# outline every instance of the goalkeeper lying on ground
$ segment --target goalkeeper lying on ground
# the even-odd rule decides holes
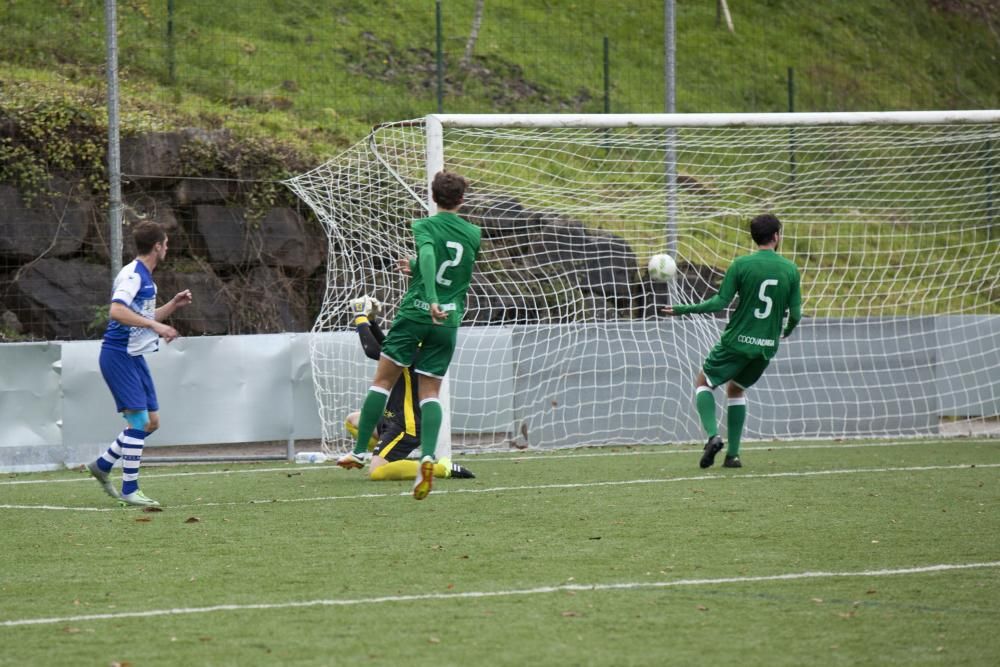
[[[409,454],[420,447],[420,409],[418,401],[418,376],[406,368],[391,391],[383,415],[369,444],[372,453],[368,476],[373,480],[415,480],[419,464],[416,460],[408,459]],[[378,324],[377,318],[379,303],[370,297],[364,296],[351,300],[350,305],[355,327],[366,355],[373,360],[379,360],[385,335]],[[434,476],[438,478],[474,478],[473,473],[461,466],[453,463],[447,458],[441,458],[434,466]],[[359,412],[351,412],[345,420],[346,429],[352,437],[357,438]]]

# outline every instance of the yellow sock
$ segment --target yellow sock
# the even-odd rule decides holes
[[[356,439],[358,435],[358,427],[349,420],[345,420],[345,426],[346,430],[352,439]],[[378,438],[373,434],[369,440],[368,447],[368,451],[373,451],[378,442]]]
[[[375,469],[371,472],[370,478],[375,481],[394,480],[412,480],[416,478],[419,463],[414,460],[406,459],[387,463]],[[440,463],[435,463],[434,468],[434,476],[438,478],[445,478],[449,476],[450,471],[447,467]]]

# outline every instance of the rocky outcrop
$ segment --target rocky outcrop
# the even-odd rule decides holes
[[[61,178],[53,178],[47,184],[46,193],[36,198],[30,205],[26,204],[20,192],[12,186],[0,184],[0,256],[12,260],[26,261],[39,257],[66,257],[80,252],[95,212],[93,204],[87,196],[81,196],[82,188]]]
[[[170,241],[167,260],[155,273],[162,303],[182,289],[191,289],[195,301],[170,321],[183,334],[219,334],[309,330],[320,306],[327,260],[327,241],[316,220],[307,220],[296,209],[278,204],[251,212],[245,194],[255,176],[246,174],[247,181],[221,177],[214,171],[194,175],[192,164],[227,150],[228,133],[189,130],[132,137],[123,140],[123,263],[133,259],[132,230],[139,221],[153,219],[165,225]],[[698,301],[714,292],[721,276],[715,269],[681,264],[674,286],[653,283],[625,237],[588,226],[570,216],[533,208],[504,193],[478,193],[461,213],[483,229],[482,252],[470,289],[465,322],[472,325],[589,322],[655,317],[658,309],[681,294]],[[0,332],[44,338],[84,338],[100,336],[106,317],[110,283],[107,213],[70,180],[52,178],[45,195],[28,204],[13,185],[0,185],[0,326]],[[384,259],[374,245],[377,236],[397,231],[370,229],[363,236],[372,238],[375,269]]]
[[[200,156],[221,154],[230,140],[228,133],[189,130],[127,137],[122,140],[123,202],[123,264],[135,257],[131,231],[141,220],[155,220],[165,226],[170,240],[167,260],[155,272],[161,304],[182,289],[191,289],[195,301],[170,321],[183,334],[219,334],[309,330],[317,309],[315,279],[326,257],[326,239],[318,225],[287,206],[277,205],[250,213],[240,201],[248,186],[214,172],[191,173]],[[92,338],[102,334],[106,321],[111,283],[108,217],[104,200],[96,206],[81,185],[57,176],[45,186],[46,193],[30,201],[12,184],[0,185],[0,335],[59,339]]]
[[[103,331],[110,296],[109,292],[110,278],[108,268],[79,259],[66,260],[42,258],[22,267],[17,273],[6,291],[9,304],[17,313],[23,331],[37,337],[51,339],[87,339]]]
[[[175,179],[184,172],[183,165],[183,154],[187,147],[194,145],[212,146],[221,144],[229,140],[230,136],[227,130],[213,131],[196,128],[190,128],[174,132],[153,132],[123,137],[120,145],[121,169],[126,179],[134,183],[162,183],[162,179]]]
[[[210,264],[228,270],[247,265],[261,265],[281,268],[301,276],[309,276],[324,260],[323,238],[317,233],[311,233],[304,219],[293,209],[283,207],[270,209],[260,220],[248,221],[243,207],[199,205],[194,208],[190,229],[194,253],[205,255]]]
[[[670,304],[679,295],[666,284],[652,282],[627,241],[618,235],[603,230],[589,228],[570,217],[530,210],[512,197],[485,195],[462,211],[463,216],[483,228],[483,243],[479,271],[471,286],[465,323],[473,324],[553,323],[573,321],[597,321],[656,317],[658,307]],[[710,267],[697,267],[681,262],[674,288],[688,299],[702,299],[716,291],[721,275]],[[489,283],[482,277],[485,272],[493,279]]]

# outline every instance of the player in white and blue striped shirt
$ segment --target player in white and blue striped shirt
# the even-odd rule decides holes
[[[158,404],[155,388],[148,366],[143,355],[157,351],[160,336],[168,343],[180,335],[174,328],[163,323],[176,309],[188,305],[193,298],[189,289],[180,292],[164,305],[156,309],[157,289],[151,273],[167,256],[168,238],[162,226],[147,220],[137,225],[133,232],[137,258],[123,267],[114,280],[108,326],[104,336],[99,362],[102,374],[115,400],[116,408],[124,417],[128,425],[104,454],[86,466],[109,496],[131,505],[147,506],[160,504],[140,491],[138,481],[139,469],[145,438],[159,427]],[[110,481],[111,468],[120,457],[123,465],[122,489],[120,495]]]

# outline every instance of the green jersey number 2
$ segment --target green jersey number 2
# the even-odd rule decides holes
[[[436,283],[447,287],[452,284],[452,280],[444,277],[444,273],[448,268],[459,265],[463,256],[464,247],[459,243],[452,241],[446,241],[446,247],[455,250],[455,258],[444,262],[440,266],[436,276]]]
[[[763,310],[759,309],[760,308],[754,310],[754,316],[759,319],[767,319],[771,312],[773,307],[773,301],[766,293],[767,288],[769,287],[778,285],[778,280],[774,279],[767,279],[762,282],[758,294],[759,299],[763,302],[764,306]]]

